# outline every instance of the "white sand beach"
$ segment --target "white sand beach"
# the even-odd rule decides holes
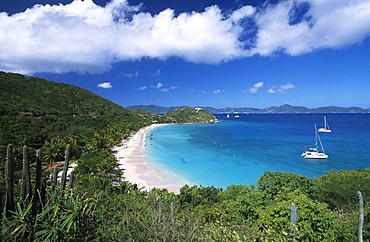
[[[163,169],[149,159],[145,150],[145,139],[147,132],[154,128],[164,124],[152,124],[152,125],[142,128],[126,141],[122,142],[121,146],[117,146],[113,149],[116,151],[115,155],[118,161],[120,170],[123,169],[124,180],[137,184],[141,188],[145,190],[149,190],[153,188],[164,188],[171,192],[178,194],[181,187],[188,183],[185,180]]]

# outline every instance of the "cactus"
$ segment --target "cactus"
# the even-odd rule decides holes
[[[73,188],[73,181],[74,175],[74,171],[71,171],[69,175],[69,188]]]
[[[35,216],[37,215],[38,208],[38,204],[40,200],[41,184],[41,178],[42,174],[41,171],[42,167],[41,154],[40,150],[36,150],[36,177],[34,194],[32,202],[33,203],[32,208],[32,215]]]
[[[57,184],[58,170],[59,169],[55,167],[53,170],[53,173],[51,185],[52,191],[55,191],[55,188]]]
[[[28,150],[27,146],[24,146],[23,149],[23,165],[22,174],[21,191],[20,196],[21,202],[25,202],[26,207],[27,206],[32,196],[31,186],[31,182],[29,168],[28,154]]]
[[[6,189],[7,190],[5,200],[6,198],[4,209],[4,216],[9,217],[11,213],[12,210],[13,212],[15,208],[14,199],[14,168],[14,160],[13,153],[12,148],[13,150],[13,145],[9,144],[7,148],[7,156],[5,166]]]
[[[60,188],[62,192],[65,188],[66,184],[67,173],[69,162],[70,156],[69,158],[70,154],[70,145],[68,144],[66,148],[65,156],[65,160],[62,174],[61,181],[61,186]]]
[[[292,236],[296,236],[297,231],[296,233],[297,216],[297,211],[295,203],[292,203],[291,206],[291,219],[290,217],[291,222],[291,226],[292,226],[291,230]]]
[[[1,219],[3,217],[3,213],[5,210],[6,209],[4,207],[2,201],[3,203],[3,192],[4,191],[0,190],[0,207],[3,208],[5,209],[1,209],[3,210],[0,209],[0,217]]]
[[[364,213],[363,198],[362,194],[359,190],[358,192],[359,200],[359,216],[358,233],[358,240],[359,242],[363,242],[363,232],[362,234],[364,219]]]
[[[41,210],[42,210],[46,203],[46,179],[42,179],[41,186],[41,195],[40,193],[41,199]]]
[[[22,241],[30,240],[31,242],[34,238],[34,233],[38,215],[44,208],[47,203],[48,205],[47,196],[47,191],[46,178],[42,178],[42,169],[41,150],[36,150],[36,175],[34,187],[31,186],[29,157],[28,146],[23,146],[23,164],[19,202],[17,201],[17,212],[24,209],[27,215],[27,219],[17,222],[21,223],[21,227],[17,227],[12,233],[12,237],[16,233],[15,237],[22,239]],[[7,153],[5,165],[5,171],[6,191],[0,191],[0,201],[2,201],[2,197],[5,196],[5,203],[3,209],[3,214],[0,213],[1,217],[11,218],[15,210],[14,191],[14,164],[13,145],[9,144],[7,148]],[[70,156],[70,145],[67,145],[66,149],[66,153],[61,187],[61,191],[65,190],[67,172]],[[55,192],[56,182],[57,184],[58,169],[54,168],[54,175],[52,179],[51,187]],[[72,170],[69,176],[69,187],[72,188],[74,174]],[[60,194],[53,194],[51,195],[63,196],[63,192]],[[23,231],[23,227],[27,227],[27,229]],[[21,204],[25,205],[22,209]],[[28,215],[28,211],[30,211],[30,216]]]

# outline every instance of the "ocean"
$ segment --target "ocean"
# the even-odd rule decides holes
[[[324,175],[329,170],[349,170],[370,168],[370,114],[325,114],[332,133],[319,133],[326,153],[330,158],[321,160],[305,159],[300,156],[306,146],[310,146],[314,143],[315,135],[315,123],[318,129],[324,125],[324,114],[238,114],[240,118],[234,118],[235,114],[231,114],[228,120],[226,114],[216,115],[220,122],[213,124],[199,124],[169,125],[157,127],[147,134],[146,141],[146,150],[150,159],[162,168],[176,174],[188,181],[193,185],[220,187],[224,189],[233,184],[242,184],[249,185],[254,184],[265,171],[272,171],[291,172],[314,178]]]

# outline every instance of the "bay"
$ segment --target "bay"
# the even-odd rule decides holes
[[[233,113],[228,120],[223,114],[215,116],[220,120],[215,124],[193,124],[161,126],[152,130],[146,137],[146,150],[150,159],[164,169],[176,174],[195,185],[220,187],[224,188],[233,184],[243,184],[247,185],[254,184],[265,171],[273,171],[292,172],[313,178],[321,176],[330,170],[349,170],[370,168],[370,114],[325,114],[333,133],[319,133],[325,149],[330,158],[322,160],[314,160],[304,159],[300,156],[306,146],[311,146],[314,140],[314,127],[316,123],[318,128],[323,126],[323,114],[238,114],[240,118],[235,118]]]

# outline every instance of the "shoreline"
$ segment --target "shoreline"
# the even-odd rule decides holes
[[[114,149],[116,158],[118,161],[118,165],[119,169],[123,170],[123,181],[127,181],[137,185],[144,190],[148,191],[154,188],[166,189],[170,192],[177,194],[180,194],[180,188],[189,183],[182,178],[161,167],[150,159],[145,149],[146,141],[146,136],[153,128],[169,124],[153,124],[142,128],[127,140],[123,141],[120,146],[115,146]]]

